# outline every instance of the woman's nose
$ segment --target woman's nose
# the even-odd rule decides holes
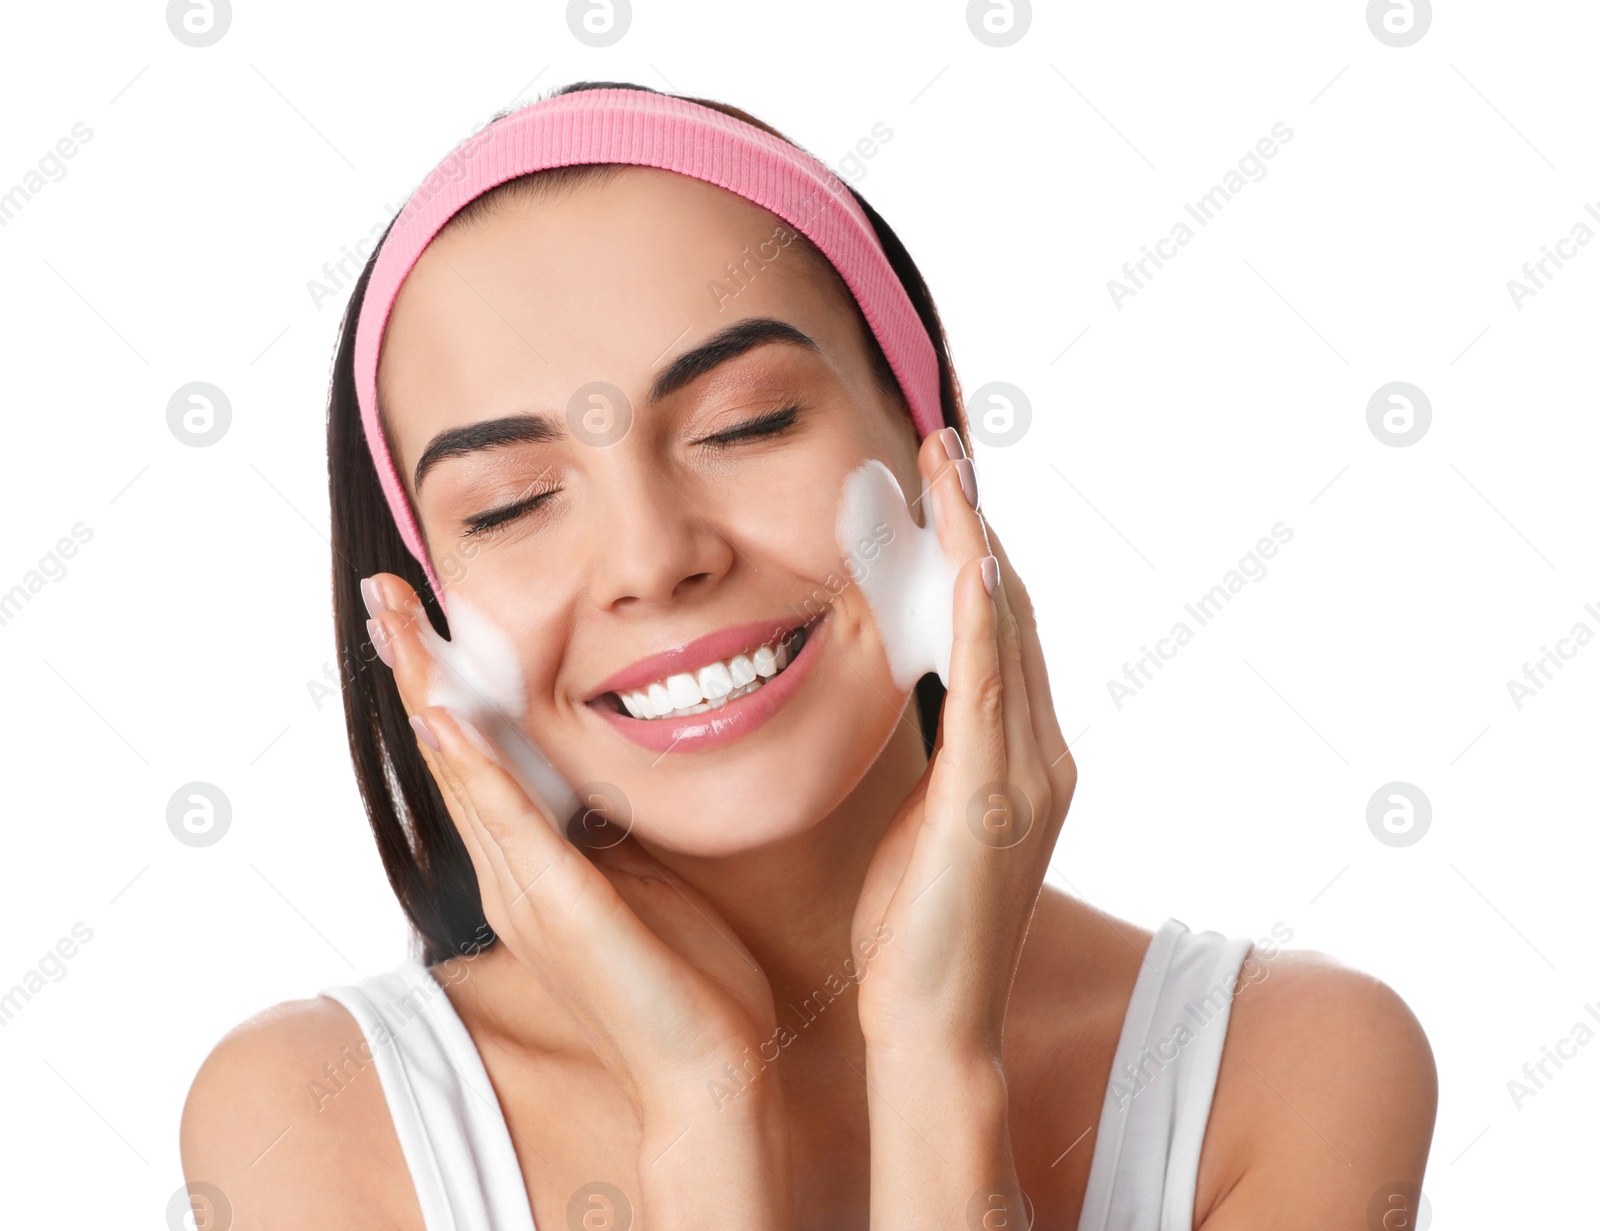
[[[668,473],[663,460],[626,440],[606,450],[613,455],[592,470],[593,515],[585,519],[590,534],[591,598],[602,610],[628,606],[666,606],[687,597],[694,589],[707,587],[728,571],[737,555],[725,532],[707,515],[715,497],[693,491],[692,476]]]

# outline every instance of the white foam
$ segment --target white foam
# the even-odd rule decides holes
[[[938,493],[924,486],[923,496],[927,505],[926,526],[916,525],[894,473],[880,461],[871,458],[846,477],[836,524],[836,540],[845,557],[851,579],[859,586],[877,623],[894,681],[902,691],[909,691],[923,674],[935,671],[947,688],[953,639],[953,601],[959,563],[950,561],[938,539]]]
[[[543,804],[557,833],[565,837],[565,823],[579,806],[576,792],[532,741],[521,721],[527,710],[526,690],[519,657],[509,635],[462,595],[452,595],[448,609],[452,640],[442,639],[425,619],[419,630],[435,662],[429,677],[427,705],[447,707],[466,716],[495,746],[480,750],[510,771],[530,797]]]

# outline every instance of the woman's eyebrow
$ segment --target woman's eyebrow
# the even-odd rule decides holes
[[[653,405],[722,364],[758,346],[770,343],[787,343],[820,352],[817,342],[793,326],[772,317],[757,317],[739,321],[722,330],[703,343],[681,354],[653,380],[646,403]],[[417,461],[412,489],[419,490],[427,473],[445,459],[517,443],[558,441],[567,435],[561,415],[531,411],[446,429],[434,436]]]
[[[526,412],[447,429],[439,433],[432,439],[420,458],[414,472],[414,490],[419,490],[425,476],[437,465],[448,458],[525,442],[558,440],[565,436],[565,430],[556,416],[542,412]]]
[[[763,344],[778,342],[796,345],[819,352],[819,345],[807,335],[788,323],[769,317],[756,317],[737,322],[675,359],[653,382],[646,402],[653,405],[723,363]]]

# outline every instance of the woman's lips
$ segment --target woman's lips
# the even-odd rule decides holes
[[[679,672],[692,672],[711,663],[728,659],[738,654],[752,652],[759,646],[786,636],[802,624],[792,621],[768,619],[730,627],[705,635],[676,648],[648,656],[609,677],[586,698],[591,703],[609,694],[634,690]]]
[[[674,718],[637,719],[615,709],[607,697],[589,703],[591,708],[624,737],[654,752],[688,752],[713,748],[745,736],[760,727],[789,702],[808,675],[824,641],[829,623],[826,612],[808,627],[800,650],[786,667],[753,692],[706,712]]]

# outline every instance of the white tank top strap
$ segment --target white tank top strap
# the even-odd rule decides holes
[[[440,983],[422,963],[409,959],[392,969],[352,984],[325,988],[319,993],[345,1005],[359,1024],[377,1071],[422,1211],[426,1231],[535,1231],[528,1195],[503,1113],[478,1051]]]
[[[1193,934],[1180,920],[1168,918],[1155,933],[1140,969],[1124,1020],[1101,1115],[1078,1231],[1192,1231],[1200,1153],[1210,1112],[1238,974],[1252,945],[1248,938],[1230,938],[1211,930]]]
[[[1191,1231],[1200,1153],[1209,1117],[1237,977],[1252,943],[1210,931],[1193,933],[1178,919],[1168,919],[1157,929],[1140,968],[1125,1016],[1102,1109],[1078,1231]],[[531,1206],[506,1121],[475,1044],[438,981],[422,963],[409,959],[389,971],[320,992],[346,1006],[358,1022],[378,1074],[423,1214],[425,1231],[535,1231]]]

